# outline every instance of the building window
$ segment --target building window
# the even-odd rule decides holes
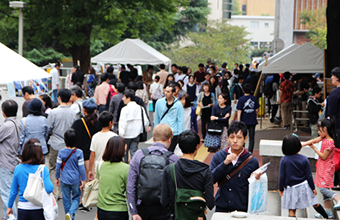
[[[229,19],[230,19],[232,14],[233,14],[233,0],[223,0],[223,18],[224,20]]]
[[[264,23],[264,26],[265,28],[269,28],[269,23]]]
[[[246,5],[242,5],[242,15],[246,15]]]
[[[259,22],[257,21],[251,21],[250,28],[253,29],[259,29]]]
[[[267,48],[271,48],[271,43],[269,42],[260,42],[260,48],[265,48],[263,47]]]
[[[252,42],[254,41],[250,42],[250,43],[254,49],[258,49],[258,42]]]

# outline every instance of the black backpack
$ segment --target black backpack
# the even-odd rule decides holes
[[[139,170],[139,175],[137,183],[137,198],[141,200],[144,203],[149,205],[152,204],[160,204],[161,194],[161,190],[163,178],[163,171],[166,166],[169,165],[169,157],[174,153],[169,151],[165,152],[160,155],[152,155],[148,148],[142,149],[144,156],[141,160]]]
[[[269,83],[267,83],[264,87],[264,93],[266,97],[270,99],[271,98],[272,98],[274,94],[274,90],[273,92],[272,86],[273,82]]]

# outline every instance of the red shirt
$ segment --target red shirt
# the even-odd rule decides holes
[[[196,80],[196,82],[200,83],[204,81],[205,79],[205,72],[204,71],[200,72],[199,70],[195,72],[194,75],[194,76]]]
[[[322,153],[327,150],[331,151],[330,152],[330,153],[326,159],[324,160],[319,157],[316,164],[316,168],[315,185],[320,188],[333,188],[334,186],[333,181],[335,169],[334,160],[335,147],[333,139],[329,140],[325,138],[324,138],[322,142],[321,148],[320,151]]]
[[[285,81],[281,83],[280,88],[281,93],[282,91],[281,103],[288,102],[286,103],[290,103],[292,102],[292,98],[294,91],[294,86],[293,82],[289,81],[290,80],[285,80]]]

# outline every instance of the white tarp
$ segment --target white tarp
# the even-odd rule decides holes
[[[307,42],[296,49],[291,51],[280,58],[274,61],[267,66],[262,69],[262,73],[282,73],[286,71],[290,71],[292,73],[322,73],[324,70],[324,55],[322,50],[318,48]]]
[[[150,46],[139,39],[127,39],[123,41],[103,52],[97,55],[91,59],[91,63],[96,63],[100,62],[106,64],[106,63],[115,64],[125,64],[138,65],[136,64],[145,65],[152,65],[163,64],[171,66],[171,60]]]
[[[266,67],[267,66],[274,61],[278,59],[291,51],[294,50],[300,46],[299,44],[295,43],[277,53],[268,59],[267,63]],[[266,61],[264,61],[260,63],[257,70],[259,71],[263,71],[262,70]]]
[[[10,82],[17,81],[23,81],[41,79],[51,77],[51,75],[14,51],[4,45],[0,42],[0,73],[1,75],[0,80],[0,84],[6,84]]]

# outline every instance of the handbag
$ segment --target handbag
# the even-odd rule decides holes
[[[42,190],[42,195],[43,209],[43,213],[46,220],[56,220],[58,217],[58,205],[52,193],[49,194],[45,191],[47,190]]]
[[[221,145],[222,135],[215,135],[207,133],[204,141],[204,146],[210,148],[219,148]]]
[[[44,188],[43,182],[43,178],[41,176],[42,171],[43,173],[44,165],[40,165],[36,172],[34,173],[30,173],[29,176],[27,183],[26,189],[25,190],[23,196],[26,200],[38,206],[43,206],[42,201],[42,190],[46,190]]]
[[[196,110],[196,115],[201,115],[201,110],[202,110],[200,105],[197,105]],[[199,103],[200,104],[202,104],[203,99],[203,97]],[[204,93],[201,93],[201,97],[203,94]]]
[[[157,100],[163,97],[163,95],[159,87],[155,89],[152,93],[150,97],[154,100]]]
[[[101,167],[103,163],[103,161],[101,161],[98,166],[97,174],[95,179],[85,184],[85,189],[84,187],[83,196],[82,202],[84,206],[85,207],[96,207],[98,202],[99,183],[99,175]]]
[[[141,106],[141,111],[142,123],[142,127],[143,131],[142,132],[139,136],[140,138],[139,142],[145,142],[147,139],[147,132],[144,125],[144,121],[143,110]]]
[[[221,126],[217,121],[213,121],[209,123],[207,127],[207,132],[211,134],[217,134],[221,135],[223,131],[223,126]]]

